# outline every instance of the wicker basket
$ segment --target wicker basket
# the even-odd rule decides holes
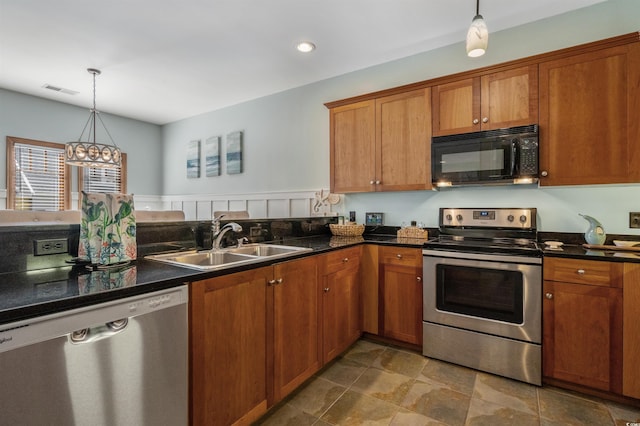
[[[330,224],[330,229],[333,235],[338,236],[359,236],[363,234],[365,228],[364,225],[360,224],[341,225],[337,224]]]

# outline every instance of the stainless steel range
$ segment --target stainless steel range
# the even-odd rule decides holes
[[[424,281],[423,296],[423,355],[541,386],[542,290],[542,254],[536,243],[536,208],[441,208],[439,222],[440,238],[425,243],[423,250]]]

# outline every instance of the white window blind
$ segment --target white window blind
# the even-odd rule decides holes
[[[112,168],[88,168],[84,170],[83,177],[83,190],[86,192],[113,193],[122,192],[122,172],[121,167],[116,167]]]
[[[14,145],[15,176],[15,197],[14,210],[44,210],[51,211],[64,210],[64,204],[65,198],[64,149],[18,143]]]

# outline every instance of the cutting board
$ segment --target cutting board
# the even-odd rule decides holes
[[[618,251],[623,251],[640,252],[640,247],[629,247],[610,245],[605,245],[587,244],[583,244],[583,248],[584,247],[588,249],[607,250]]]

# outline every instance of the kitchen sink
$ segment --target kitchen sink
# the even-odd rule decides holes
[[[225,250],[231,253],[242,254],[261,257],[281,256],[310,250],[310,249],[292,246],[287,246],[267,244],[248,244],[240,247],[227,249]]]
[[[219,269],[262,261],[274,258],[280,258],[311,250],[311,248],[306,248],[291,246],[264,244],[249,244],[239,247],[205,251],[161,254],[145,256],[149,259],[180,266],[202,270],[208,270]]]

